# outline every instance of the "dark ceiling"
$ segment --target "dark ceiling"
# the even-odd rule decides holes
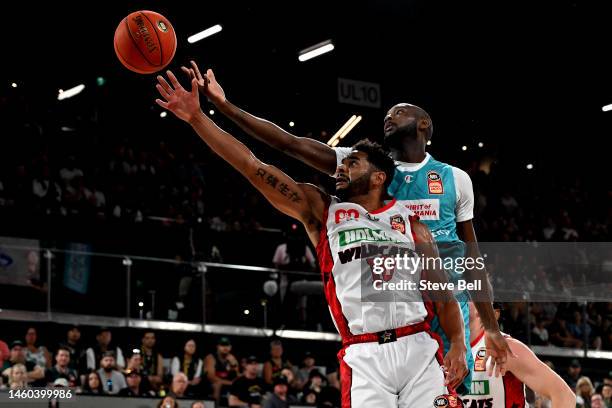
[[[462,154],[460,146],[475,147],[480,140],[497,155],[516,155],[520,162],[532,161],[562,165],[564,161],[584,160],[585,154],[599,154],[588,142],[603,143],[612,130],[612,112],[602,113],[601,106],[612,102],[610,47],[612,28],[609,2],[535,1],[443,2],[419,0],[411,1],[244,2],[182,1],[121,1],[116,2],[42,3],[17,2],[5,8],[1,93],[12,92],[7,84],[18,80],[21,91],[36,95],[42,107],[58,103],[54,100],[58,88],[66,88],[82,82],[90,85],[83,94],[94,93],[96,76],[107,78],[106,91],[96,91],[96,97],[121,108],[124,113],[118,121],[160,120],[153,107],[155,77],[133,74],[122,67],[114,55],[112,41],[115,27],[127,13],[143,8],[162,12],[173,24],[178,35],[179,47],[171,69],[195,57],[203,67],[213,67],[229,98],[245,109],[285,125],[291,120],[296,122],[295,133],[319,135],[321,129],[333,133],[354,112],[365,117],[344,144],[365,136],[378,137],[382,132],[383,110],[337,103],[337,77],[380,83],[383,109],[401,100],[419,104],[431,113],[436,124],[432,149],[448,161]],[[304,63],[297,62],[298,50],[331,38],[337,48],[331,53]],[[225,29],[219,34],[192,45],[187,43],[187,36],[219,22]],[[88,96],[76,96],[71,103],[75,105]]]

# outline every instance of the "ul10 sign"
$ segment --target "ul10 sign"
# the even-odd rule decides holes
[[[376,83],[366,82],[342,78],[338,78],[338,94],[339,102],[361,106],[375,108],[381,108],[381,100],[380,85]]]

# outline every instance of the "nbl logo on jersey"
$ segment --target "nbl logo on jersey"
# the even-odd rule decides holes
[[[462,402],[457,396],[446,394],[438,396],[434,400],[433,407],[438,408],[465,408]]]
[[[390,222],[392,229],[396,230],[403,234],[407,233],[406,232],[406,226],[405,222],[403,218],[400,214],[398,214],[390,217]]]
[[[428,190],[429,194],[444,194],[444,189],[442,179],[438,172],[434,171],[428,171],[427,176]]]
[[[486,370],[486,349],[484,348],[480,348],[477,352],[475,357],[474,366],[474,371],[481,372],[487,371]]]

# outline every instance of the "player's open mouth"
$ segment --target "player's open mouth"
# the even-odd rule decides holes
[[[348,184],[350,180],[349,179],[349,178],[342,176],[338,176],[336,179],[336,186],[338,186],[340,184],[344,183]]]
[[[387,132],[391,130],[395,127],[395,125],[391,123],[387,123],[384,127],[384,131]]]

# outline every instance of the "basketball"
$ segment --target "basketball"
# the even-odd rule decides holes
[[[114,49],[119,60],[125,67],[134,72],[142,74],[149,74],[157,72],[167,66],[175,55],[177,42],[174,29],[170,22],[162,15],[152,11],[143,10],[131,13],[121,21],[115,32],[114,41]]]

